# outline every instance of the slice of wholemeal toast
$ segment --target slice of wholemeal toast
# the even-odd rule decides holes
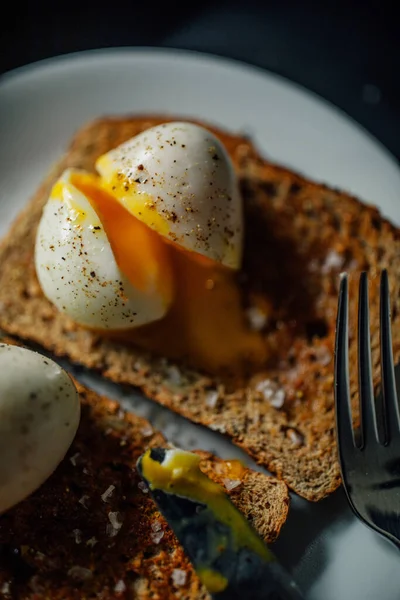
[[[308,181],[294,173],[265,161],[247,139],[210,128],[221,138],[232,158],[240,178],[245,214],[245,245],[242,277],[244,299],[250,306],[253,295],[262,296],[269,308],[269,316],[263,334],[273,357],[267,368],[238,385],[173,364],[142,351],[104,339],[79,327],[55,310],[43,296],[35,274],[33,256],[36,226],[55,179],[67,165],[92,170],[96,157],[142,130],[167,119],[160,117],[98,119],[77,133],[70,147],[13,225],[0,247],[0,329],[38,343],[55,354],[67,356],[73,361],[95,369],[114,381],[138,386],[145,394],[186,417],[227,435],[257,461],[282,478],[297,493],[313,501],[318,500],[335,490],[340,483],[334,432],[333,353],[339,275],[344,269],[350,273],[350,313],[352,325],[356,322],[356,294],[359,270],[368,269],[372,279],[370,288],[374,384],[379,382],[378,311],[378,277],[381,267],[389,268],[393,308],[393,342],[396,361],[400,356],[400,279],[400,234],[377,210],[348,195]],[[356,402],[357,376],[354,368],[350,378],[356,421],[358,417]],[[350,363],[356,365],[355,327],[351,331]]]
[[[135,468],[138,457],[147,447],[167,445],[162,435],[154,430],[144,419],[123,411],[118,404],[77,384],[82,402],[82,416],[77,435],[65,458],[50,478],[30,497],[0,517],[0,598],[68,600],[94,598],[183,599],[209,599],[209,595],[198,579],[173,533],[157,510]],[[265,540],[272,543],[287,517],[289,499],[288,490],[284,483],[258,472],[238,468],[235,462],[224,461],[200,450],[202,470],[213,480],[228,487],[230,481],[235,480],[236,487],[228,492],[236,505],[246,516]]]

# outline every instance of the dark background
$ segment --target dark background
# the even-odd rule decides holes
[[[115,46],[166,46],[199,50],[236,58],[267,68],[303,85],[339,106],[368,129],[400,159],[400,23],[395,11],[395,1],[330,1],[313,3],[309,0],[258,1],[254,0],[226,0],[177,3],[165,2],[157,4],[148,0],[140,2],[80,2],[72,0],[66,3],[31,2],[27,5],[15,2],[3,9],[0,24],[0,73],[37,60],[79,50]]]

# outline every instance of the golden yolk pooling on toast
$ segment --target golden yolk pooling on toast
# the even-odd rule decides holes
[[[235,272],[199,254],[185,250],[174,243],[166,240],[135,217],[126,209],[103,187],[99,178],[93,175],[73,175],[73,185],[86,195],[99,216],[111,245],[118,266],[137,288],[144,283],[146,271],[152,269],[160,271],[161,292],[168,302],[172,297],[172,303],[165,317],[158,321],[122,332],[109,332],[105,334],[148,350],[171,359],[183,360],[195,367],[211,372],[227,371],[239,374],[248,365],[261,365],[266,359],[266,347],[260,334],[249,329],[245,318]],[[163,278],[161,274],[173,266],[172,286],[170,285],[171,277]]]
[[[184,359],[191,364],[203,368],[208,371],[231,370],[235,371],[248,363],[253,364],[265,360],[266,349],[260,335],[248,329],[241,306],[240,293],[235,281],[234,273],[212,261],[175,247],[171,247],[171,254],[176,275],[175,297],[167,316],[161,321],[143,326],[132,332],[132,339],[143,347],[174,359]]]

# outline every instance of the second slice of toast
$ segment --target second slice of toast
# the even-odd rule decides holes
[[[77,383],[82,408],[81,420],[76,437],[65,458],[53,474],[36,492],[0,517],[0,598],[24,600],[80,600],[91,598],[103,600],[128,598],[170,600],[209,600],[209,595],[198,578],[174,534],[158,511],[136,469],[136,461],[148,447],[168,445],[162,435],[153,429],[147,421],[121,409],[118,403],[100,396]],[[289,501],[288,490],[284,483],[258,472],[237,467],[234,461],[224,461],[204,452],[198,452],[202,458],[201,469],[213,480],[226,487],[234,480],[235,486],[227,492],[235,504],[250,521],[265,541],[273,542],[287,517]]]

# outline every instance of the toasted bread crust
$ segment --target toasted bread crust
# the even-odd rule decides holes
[[[68,600],[126,598],[155,599],[209,599],[208,594],[198,579],[174,535],[143,488],[135,467],[137,459],[147,447],[168,445],[162,435],[154,430],[146,420],[122,410],[118,404],[77,384],[82,404],[82,417],[77,435],[65,458],[50,478],[30,497],[0,517],[0,598]],[[284,483],[260,473],[245,469],[239,473],[240,484],[230,492],[232,500],[249,519],[267,542],[272,542],[277,536],[287,516],[289,501],[288,490]],[[222,486],[230,476],[231,464],[201,451],[201,469]],[[184,572],[185,583],[174,584],[173,572],[176,568]]]
[[[112,342],[80,328],[55,310],[43,296],[36,278],[33,261],[35,231],[52,183],[67,165],[90,169],[99,155],[146,128],[167,119],[160,117],[127,117],[119,119],[106,118],[95,121],[76,134],[70,147],[13,225],[0,247],[0,327],[7,332],[38,343],[49,350],[100,372],[107,378],[139,387],[145,394],[186,417],[227,435],[258,462],[283,479],[298,494],[315,502],[335,490],[340,484],[334,432],[333,377],[333,352],[339,273],[345,270],[350,273],[350,315],[352,323],[356,323],[358,272],[365,268],[371,275],[370,291],[374,384],[379,382],[378,303],[379,272],[384,266],[389,269],[393,308],[393,343],[396,361],[400,359],[399,295],[400,233],[377,210],[344,193],[308,181],[298,175],[264,160],[249,140],[211,128],[220,137],[234,161],[239,175],[244,199],[246,236],[243,272],[245,298],[250,301],[252,294],[262,295],[270,307],[270,316],[264,335],[274,358],[265,370],[234,386],[225,380],[199,373],[180,365],[181,382],[169,377],[170,363],[137,349]],[[355,421],[359,418],[356,398],[357,376],[354,368],[350,377]],[[355,328],[351,328],[350,364],[356,364]],[[283,390],[285,401],[281,408],[274,407],[276,390]],[[210,392],[219,394],[214,407],[209,405]]]

